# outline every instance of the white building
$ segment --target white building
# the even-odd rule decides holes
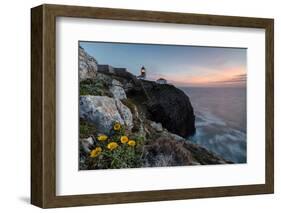
[[[158,78],[160,79],[156,80],[157,83],[162,84],[167,84],[167,80],[163,78]]]

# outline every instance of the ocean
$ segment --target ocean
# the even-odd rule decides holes
[[[193,87],[191,88],[179,88],[182,90],[189,96],[191,103],[193,107],[196,119],[195,118],[196,134],[188,139],[192,141],[192,142],[200,145],[220,156],[235,163],[247,163],[247,154],[246,129],[247,125],[246,106],[246,88],[201,88]]]

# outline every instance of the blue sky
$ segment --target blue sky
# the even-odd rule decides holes
[[[161,77],[167,79],[169,82],[179,86],[245,86],[246,82],[246,78],[247,50],[243,48],[221,48],[211,47],[189,46],[167,45],[145,44],[110,43],[97,42],[79,42],[79,45],[83,47],[86,51],[97,60],[99,64],[108,64],[117,67],[122,67],[126,68],[135,75],[139,75],[141,66],[145,66],[147,73],[147,78],[151,80],[155,80]]]

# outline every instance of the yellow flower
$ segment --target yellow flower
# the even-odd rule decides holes
[[[90,156],[90,157],[94,158],[100,155],[102,151],[102,148],[100,147],[96,147],[95,149],[91,151]]]
[[[103,141],[107,140],[108,137],[105,135],[99,135],[98,138],[99,141]]]
[[[128,140],[129,140],[127,136],[121,136],[121,140],[120,138],[121,143],[123,143],[123,144],[128,142]]]
[[[110,142],[107,146],[108,149],[112,151],[113,150],[117,148],[118,146],[119,145],[115,142]]]
[[[114,126],[114,130],[116,131],[120,130],[121,127],[120,123],[116,122]]]
[[[134,147],[136,144],[137,143],[133,140],[130,140],[128,143],[128,145]]]

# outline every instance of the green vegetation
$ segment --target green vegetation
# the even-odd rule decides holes
[[[80,95],[89,95],[102,96],[107,95],[105,96],[110,96],[110,92],[109,94],[108,89],[106,86],[103,81],[96,79],[87,79],[85,80],[80,82],[79,89]]]
[[[140,148],[140,144],[137,138],[132,135],[127,135],[123,125],[116,122],[112,128],[111,134],[107,135],[101,134],[96,137],[97,142],[94,147],[89,154],[86,160],[87,166],[88,164],[88,169],[106,169],[111,168],[109,169],[126,168],[133,168],[140,167],[142,163],[142,158],[141,160],[142,153]]]
[[[81,119],[80,120],[80,125],[79,129],[80,127],[79,131],[80,135],[78,136],[81,138],[86,138],[91,136],[94,135],[95,131],[96,133],[96,129],[94,125],[90,123],[88,123],[88,122]]]

